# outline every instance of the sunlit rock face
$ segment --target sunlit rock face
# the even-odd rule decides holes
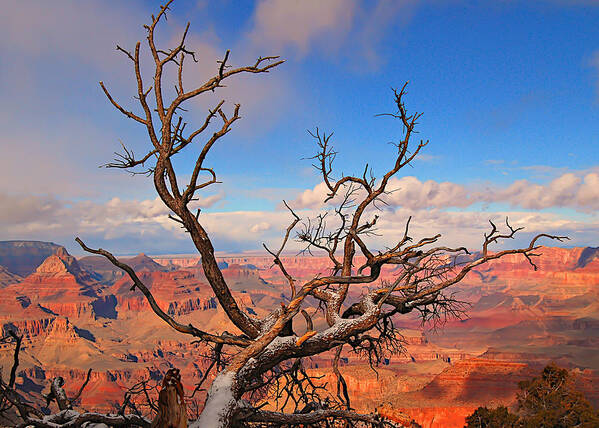
[[[183,271],[165,272],[146,272],[139,273],[140,278],[152,293],[162,310],[171,315],[185,315],[197,310],[203,311],[210,309],[216,309],[217,302],[208,284],[199,280],[192,272]],[[139,292],[132,292],[131,287],[133,283],[130,278],[124,277],[118,281],[107,292],[115,296],[117,303],[116,310],[128,312],[147,311],[151,310],[146,298]]]
[[[50,314],[76,318],[86,317],[93,318],[94,314],[92,303],[101,292],[102,286],[88,272],[81,269],[76,259],[69,254],[63,247],[58,247],[55,253],[46,258],[34,271],[19,283],[7,286],[3,290],[3,298],[0,298],[0,302],[8,311],[18,317],[24,316],[26,318],[34,315],[35,311]],[[18,308],[29,309],[30,314],[18,312]],[[5,314],[4,318],[8,318]]]
[[[19,331],[24,338],[24,340],[32,340],[37,337],[48,334],[52,327],[55,317],[50,317],[48,318],[22,320],[15,320],[11,321],[5,320],[2,324],[3,331],[12,330]]]
[[[19,287],[24,293],[46,297],[54,296],[61,297],[65,294],[69,296],[84,296],[95,297],[100,285],[91,276],[88,272],[81,269],[77,260],[73,257],[61,246],[54,255],[53,254],[44,260],[36,269],[33,273],[26,277]]]
[[[462,428],[465,424],[466,417],[474,412],[477,407],[467,406],[437,407],[401,408],[394,408],[390,406],[383,406],[380,410],[381,415],[390,420],[397,422],[402,422],[406,416],[415,421],[424,428],[435,428],[439,427],[452,428]]]

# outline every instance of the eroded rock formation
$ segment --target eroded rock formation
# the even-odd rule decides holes
[[[512,404],[519,380],[526,378],[549,359],[580,371],[581,384],[592,400],[599,400],[592,387],[599,365],[596,352],[599,341],[599,254],[596,248],[542,248],[538,271],[534,272],[523,258],[509,257],[470,274],[460,287],[458,296],[471,303],[468,319],[449,322],[437,333],[422,328],[417,317],[403,317],[397,321],[403,329],[406,353],[392,357],[374,372],[350,352],[344,353],[342,364],[352,399],[357,409],[369,411],[375,407],[392,419],[394,412],[405,412],[424,426],[463,426],[464,417],[479,405]],[[68,392],[74,392],[83,382],[88,368],[93,368],[92,377],[80,404],[89,409],[112,411],[123,401],[123,390],[142,379],[149,379],[158,384],[162,374],[171,366],[180,367],[184,389],[188,394],[207,368],[200,357],[205,351],[158,320],[139,291],[131,289],[131,282],[101,260],[91,257],[77,261],[61,247],[49,245],[52,251],[22,279],[0,287],[0,325],[24,335],[21,369],[18,376],[19,387],[39,396],[49,379],[59,375],[65,378]],[[130,259],[164,311],[185,322],[192,322],[214,331],[233,330],[198,267],[198,257],[152,259],[143,254]],[[269,257],[219,257],[225,275],[242,309],[259,314],[287,299],[288,287]],[[326,258],[288,257],[284,260],[290,273],[302,280],[323,272]],[[323,382],[334,383],[330,368],[331,356],[313,358],[308,365],[312,373],[323,377]],[[0,345],[0,365],[10,367],[11,350],[9,345]],[[382,277],[390,280],[397,273],[386,269]],[[193,398],[201,405],[204,396],[200,393]],[[17,262],[14,266],[32,266],[30,262]],[[351,291],[357,296],[364,291],[357,287]],[[314,323],[325,322],[316,316]]]

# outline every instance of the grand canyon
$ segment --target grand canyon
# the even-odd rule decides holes
[[[599,279],[599,248],[574,248],[541,247],[535,271],[521,255],[509,255],[469,273],[455,288],[456,296],[469,304],[464,317],[430,325],[411,314],[395,316],[394,321],[403,334],[404,350],[373,368],[353,353],[345,352],[340,361],[354,409],[368,413],[376,409],[387,418],[401,423],[408,416],[424,427],[462,427],[466,416],[480,406],[515,405],[517,382],[534,376],[551,360],[573,372],[578,387],[596,407],[599,403]],[[0,325],[4,336],[9,330],[24,336],[16,382],[19,391],[42,408],[51,378],[63,376],[68,394],[76,393],[91,368],[90,380],[76,406],[90,411],[115,412],[123,402],[125,391],[146,379],[150,394],[156,394],[156,386],[170,367],[179,367],[190,411],[200,412],[206,390],[192,392],[206,370],[205,349],[190,338],[173,330],[154,314],[140,291],[131,291],[132,282],[104,258],[97,256],[72,257],[61,245],[34,241],[0,241]],[[148,286],[161,308],[182,323],[193,323],[208,331],[236,331],[211,291],[196,256],[140,255],[123,258]],[[221,254],[217,259],[234,296],[246,312],[261,315],[290,298],[284,277],[267,254]],[[281,256],[290,275],[305,281],[325,271],[328,258],[290,255]],[[314,356],[308,362],[309,372],[330,389],[335,385],[331,353]],[[0,344],[0,364],[5,379],[12,364],[14,347],[10,344]],[[379,280],[391,280],[398,272],[386,268]],[[366,290],[354,289],[350,302]],[[322,316],[315,315],[315,324],[326,322]]]
[[[204,0],[122,1],[8,0],[0,12],[0,129],[0,426],[27,428],[418,428],[534,428],[599,428],[599,37],[599,0],[479,1],[300,0],[208,1]]]

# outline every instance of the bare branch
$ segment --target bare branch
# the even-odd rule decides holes
[[[135,159],[133,151],[128,149],[121,143],[122,148],[124,153],[115,152],[115,157],[114,161],[106,164],[101,165],[101,167],[110,168],[128,169],[133,168],[139,165],[144,165],[146,161],[157,154],[157,150],[153,150],[147,153],[143,158],[139,159]],[[151,168],[147,170],[140,173],[146,175],[152,172]],[[130,171],[133,174],[139,174],[137,172]]]
[[[147,125],[147,121],[136,115],[130,111],[125,110],[121,105],[116,102],[111,95],[104,85],[104,84],[101,80],[99,83],[106,96],[113,105],[116,108],[122,113],[126,116],[142,124]]]
[[[22,336],[18,336],[14,331],[8,329],[8,334],[14,339],[15,343],[15,348],[13,356],[13,364],[11,368],[9,382],[8,387],[13,389],[16,379],[16,372],[19,365],[19,353],[21,348],[22,342]]]
[[[101,414],[93,412],[87,413],[78,413],[71,410],[64,410],[50,417],[39,418],[28,417],[24,418],[24,423],[18,426],[23,428],[32,426],[39,428],[61,428],[80,427],[87,423],[102,424],[113,427],[125,427],[136,426],[150,428],[150,421],[137,415],[119,415]]]
[[[290,212],[294,218],[291,224],[287,227],[285,235],[283,241],[279,250],[275,253],[272,251],[263,243],[263,245],[267,252],[271,254],[274,258],[273,263],[278,266],[290,285],[291,295],[291,299],[295,298],[296,293],[295,280],[287,271],[284,266],[280,258],[280,255],[284,249],[287,242],[289,238],[291,232],[295,227],[300,220],[300,219],[284,200],[284,205]]]
[[[377,427],[397,427],[402,426],[389,421],[386,421],[378,415],[374,414],[369,415],[356,413],[352,411],[336,409],[324,410],[316,410],[305,413],[297,413],[289,414],[260,410],[249,409],[247,417],[243,415],[238,418],[248,422],[271,423],[285,425],[303,425],[308,426],[333,418],[338,420],[357,421],[369,423]],[[405,418],[410,421],[407,417]]]
[[[132,290],[136,287],[143,293],[154,312],[169,325],[177,331],[197,337],[209,342],[226,344],[240,346],[247,346],[252,342],[243,338],[227,334],[224,334],[220,336],[211,334],[198,329],[191,325],[182,325],[176,321],[162,310],[157,303],[148,288],[143,283],[131,267],[115,258],[112,254],[105,250],[101,249],[94,249],[87,247],[79,238],[75,238],[76,242],[87,252],[104,256],[114,265],[127,273],[134,284]]]
[[[47,398],[48,405],[51,400],[55,400],[57,404],[60,411],[66,410],[70,408],[70,404],[68,399],[66,393],[63,388],[65,382],[63,378],[59,376],[54,378],[51,383],[51,391]]]
[[[68,406],[72,408],[74,402],[76,402],[80,397],[83,391],[89,382],[92,371],[91,367],[87,373],[86,378],[84,382],[74,397],[70,400],[70,405]]]

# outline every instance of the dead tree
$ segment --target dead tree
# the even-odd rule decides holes
[[[210,109],[200,126],[190,130],[183,117],[186,102],[209,92],[218,91],[228,79],[244,73],[264,74],[283,63],[278,57],[260,57],[252,65],[231,67],[229,50],[215,68],[215,75],[191,90],[184,85],[183,72],[186,58],[195,60],[194,53],[186,47],[187,24],[178,45],[168,51],[155,45],[155,32],[158,24],[165,18],[172,0],[165,4],[147,27],[147,47],[153,59],[154,74],[148,84],[143,78],[140,63],[140,41],[132,51],[117,47],[131,62],[137,84],[136,91],[139,113],[130,110],[117,101],[101,81],[101,87],[112,105],[124,115],[145,128],[149,141],[148,151],[138,159],[128,148],[107,166],[149,175],[161,200],[172,212],[171,218],[186,230],[201,256],[203,270],[217,299],[238,333],[204,331],[192,325],[182,324],[161,309],[148,289],[132,269],[105,250],[91,248],[78,238],[78,242],[85,251],[104,256],[128,274],[137,290],[144,294],[154,312],[174,329],[215,347],[215,360],[225,348],[231,358],[212,366],[218,372],[212,383],[201,415],[191,426],[205,427],[258,426],[392,426],[376,414],[360,414],[352,410],[344,381],[338,368],[338,393],[328,398],[304,369],[301,359],[333,350],[338,361],[342,346],[353,350],[372,364],[401,349],[401,341],[393,323],[395,317],[418,310],[426,321],[459,314],[464,308],[447,290],[464,278],[469,271],[489,261],[511,254],[521,254],[536,269],[533,260],[538,240],[543,237],[560,240],[565,238],[540,233],[524,248],[491,252],[488,247],[500,240],[513,238],[520,228],[514,228],[506,221],[506,232],[501,232],[492,222],[490,232],[484,236],[481,252],[462,263],[456,263],[456,257],[470,254],[465,247],[454,248],[436,245],[440,234],[413,241],[409,231],[410,218],[392,247],[375,252],[368,240],[377,225],[376,203],[384,203],[390,179],[413,160],[427,143],[410,144],[420,113],[409,114],[404,104],[406,86],[394,91],[396,112],[389,114],[403,129],[391,167],[379,178],[374,177],[367,165],[362,175],[335,177],[333,163],[336,153],[331,146],[331,135],[317,131],[312,134],[319,146],[314,160],[328,191],[325,201],[335,205],[332,214],[322,214],[312,219],[303,219],[289,206],[291,221],[277,250],[266,248],[288,282],[290,298],[263,318],[249,314],[240,308],[218,266],[212,243],[202,223],[200,211],[193,212],[189,205],[199,192],[218,182],[216,172],[206,164],[207,155],[240,118],[240,104],[226,110],[224,99]],[[306,251],[323,251],[330,261],[330,274],[301,282],[288,273],[281,255],[297,227],[295,238],[305,245]],[[172,160],[191,145],[198,143],[200,152],[191,171],[177,171]],[[324,310],[327,327],[316,331],[311,318],[317,308],[307,311],[314,300]],[[170,66],[176,72],[174,98],[167,100],[165,71]],[[397,277],[390,284],[379,281],[381,270],[386,265],[399,266]],[[285,402],[274,411],[262,408],[263,399],[273,397]],[[347,301],[350,287],[370,288],[356,301]],[[300,313],[305,321],[292,323]],[[212,121],[220,121],[213,129]]]
[[[87,385],[90,379],[92,369],[89,369],[85,380],[73,399],[69,399],[63,387],[64,387],[65,382],[63,378],[59,376],[51,380],[50,393],[45,396],[46,400],[46,405],[49,406],[51,402],[55,401],[60,411],[73,409],[73,405],[80,397],[83,391]]]
[[[158,412],[151,425],[152,428],[187,428],[187,414],[183,389],[179,369],[171,368],[167,372],[163,380],[162,388],[159,394],[158,405]]]
[[[18,336],[10,330],[7,336],[0,339],[0,343],[8,342],[11,338],[15,341],[14,360],[11,368],[9,381],[5,382],[0,374],[0,425],[9,422],[19,427],[31,427],[48,428],[94,426],[89,424],[103,424],[116,427],[128,427],[132,426],[149,427],[151,423],[140,415],[110,414],[106,415],[93,412],[85,412],[81,413],[73,410],[74,405],[81,395],[90,380],[91,370],[88,370],[86,378],[73,398],[69,399],[64,389],[64,380],[60,377],[54,378],[51,382],[49,394],[45,396],[46,400],[46,406],[50,406],[50,402],[56,402],[58,412],[48,415],[44,414],[37,405],[28,401],[15,387],[16,376],[19,363],[19,355],[21,348],[22,337]],[[23,422],[17,425],[9,411],[15,409],[17,417]]]

